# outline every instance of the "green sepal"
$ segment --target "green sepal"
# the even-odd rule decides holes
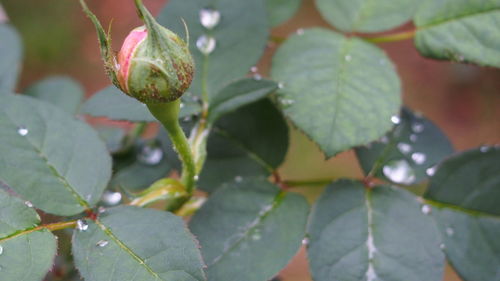
[[[104,63],[106,73],[111,80],[114,85],[121,89],[118,81],[116,72],[118,71],[117,66],[116,68],[117,62],[116,57],[111,47],[111,37],[106,33],[101,24],[95,15],[90,10],[86,4],[84,0],[80,0],[80,3],[87,17],[91,20],[95,27],[98,37],[101,55]]]

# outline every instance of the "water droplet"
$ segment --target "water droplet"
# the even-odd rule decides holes
[[[306,237],[302,239],[302,245],[308,246],[310,241],[309,238]]]
[[[195,175],[194,178],[195,181],[198,181],[199,179],[199,175]]]
[[[143,146],[139,154],[137,155],[137,159],[141,162],[148,165],[156,165],[160,163],[163,158],[164,154],[162,149],[156,144],[151,144]]]
[[[29,131],[26,127],[22,126],[21,126],[17,128],[17,133],[22,136],[26,136],[29,132]]]
[[[282,82],[278,83],[278,87],[279,89],[283,89],[284,88],[284,84],[285,83]]]
[[[418,165],[419,165],[423,164],[426,160],[426,155],[424,153],[418,152],[416,152],[411,155],[412,160]]]
[[[33,205],[30,201],[26,201],[24,202],[27,207],[32,208],[33,206]]]
[[[403,159],[399,160],[395,160],[391,161],[383,167],[383,173],[387,178],[396,183],[405,184],[412,184],[415,180],[415,173],[407,161]]]
[[[415,134],[411,134],[409,137],[410,141],[412,142],[416,142],[418,138],[419,137]]]
[[[395,115],[394,114],[391,118],[391,122],[396,125],[400,124],[401,120],[399,116]]]
[[[437,169],[437,166],[432,166],[434,167],[431,167],[427,169],[426,168],[426,172],[427,176],[432,177],[435,173]]]
[[[86,231],[88,228],[89,227],[86,221],[84,220],[78,220],[77,223],[77,227],[76,227],[78,231]]]
[[[110,205],[111,206],[116,205],[120,203],[122,198],[122,194],[119,192],[105,191],[102,196],[102,200],[106,205]]]
[[[432,210],[431,206],[424,204],[426,205],[422,205],[421,209],[422,213],[426,215],[430,214]]]
[[[190,122],[192,119],[193,118],[189,115],[183,118],[183,122]]]
[[[253,73],[257,73],[258,71],[258,70],[257,66],[252,66],[250,69],[251,72]]]
[[[259,74],[257,73],[253,75],[254,80],[257,80],[258,81],[262,79],[262,76]]]
[[[344,56],[346,57],[344,57],[347,62],[351,61],[352,60],[352,56],[348,54],[346,55]]]
[[[3,248],[0,244],[0,255],[4,254],[3,253]]]
[[[97,242],[96,245],[96,246],[100,247],[104,247],[108,245],[110,243],[106,240],[101,240]]]
[[[106,208],[102,206],[101,205],[98,209],[98,213],[101,214],[106,212]]]
[[[206,35],[202,35],[197,39],[196,44],[196,45],[199,51],[205,55],[208,55],[214,51],[216,46],[216,41],[214,37]]]
[[[305,34],[304,33],[304,29],[303,28],[299,28],[298,30],[297,28],[296,34],[301,35]]]
[[[421,133],[424,129],[424,125],[421,123],[416,123],[412,124],[412,131],[416,133]]]
[[[237,176],[234,178],[235,182],[239,183],[243,181],[243,180],[242,176]]]
[[[397,147],[401,153],[405,154],[409,153],[412,149],[412,146],[410,144],[404,143],[399,143],[398,142]]]
[[[216,26],[217,26],[220,21],[221,16],[219,11],[216,10],[211,8],[205,8],[200,10],[199,14],[199,18],[200,22],[204,27],[208,29],[212,29]]]
[[[385,143],[383,144],[387,144],[389,142],[389,138],[385,135],[384,136],[380,138],[380,142]]]
[[[484,153],[488,151],[489,149],[489,147],[487,146],[482,146],[479,148],[480,152]]]
[[[446,228],[446,233],[448,236],[452,236],[454,235],[454,231],[453,228],[449,227]]]
[[[280,103],[284,106],[289,106],[294,104],[295,102],[294,100],[290,99],[280,99]]]
[[[445,250],[446,247],[444,243],[441,243],[440,245],[440,249],[443,250]]]
[[[181,102],[180,105],[180,107],[181,109],[185,107],[185,104]]]

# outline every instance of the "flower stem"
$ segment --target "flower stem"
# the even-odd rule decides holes
[[[412,31],[407,31],[398,33],[390,34],[384,36],[376,37],[368,37],[364,38],[365,40],[370,42],[373,43],[380,43],[393,42],[400,41],[413,38],[415,36],[416,30],[410,30]]]
[[[194,188],[196,173],[194,158],[187,139],[179,123],[178,119],[180,107],[180,98],[172,102],[159,104],[147,104],[148,107],[152,114],[160,121],[167,131],[173,143],[175,150],[176,150],[183,165],[181,179],[182,184],[184,185],[188,194],[192,194]]]

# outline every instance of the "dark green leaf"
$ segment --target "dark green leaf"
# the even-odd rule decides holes
[[[122,128],[115,127],[109,126],[103,126],[99,125],[93,128],[98,132],[98,133],[100,137],[104,140],[108,149],[111,153],[114,153],[123,149],[124,144],[125,132]]]
[[[420,7],[415,17],[414,21],[417,27],[417,31],[415,39],[415,45],[421,54],[431,58],[470,62],[488,66],[500,67],[500,38],[499,34],[500,22],[500,2],[487,0],[445,0],[441,1],[427,0]]]
[[[206,95],[210,97],[214,95],[227,84],[244,76],[258,60],[262,54],[267,42],[268,32],[267,16],[264,1],[260,0],[220,0],[216,1],[208,0],[171,0],[160,14],[158,18],[159,23],[179,34],[185,34],[185,29],[181,19],[186,21],[190,37],[190,49],[196,64],[195,78],[190,90],[197,95]],[[200,22],[200,11],[204,8],[211,8],[220,12],[220,22],[210,30],[203,27]],[[215,49],[208,55],[204,55],[198,50],[196,42],[203,35],[210,36],[216,40]]]
[[[440,162],[443,158],[453,153],[453,148],[447,137],[443,134],[439,128],[426,118],[417,115],[403,107],[400,117],[396,116],[393,117],[398,125],[384,137],[380,140],[372,143],[365,147],[360,147],[356,148],[356,155],[366,175],[371,171],[372,175],[400,184],[415,184],[427,178],[427,173],[431,174],[435,168],[433,166]]]
[[[206,191],[215,191],[223,182],[237,180],[243,177],[262,175],[268,175],[282,163],[288,148],[288,126],[279,112],[269,100],[263,100],[246,106],[233,113],[226,115],[215,124],[208,141],[208,156],[200,177],[199,186]]]
[[[17,32],[11,25],[0,23],[0,36],[1,40],[0,49],[0,94],[13,92],[15,89],[19,73],[21,68],[22,50],[22,43]]]
[[[300,6],[302,1],[300,0],[266,0],[267,9],[269,16],[270,25],[274,27],[283,23],[292,17],[296,13]]]
[[[86,281],[127,281],[131,280],[150,281],[197,281],[206,280],[202,269],[203,265],[200,254],[193,236],[188,232],[182,219],[169,213],[151,209],[144,209],[127,206],[122,206],[109,209],[95,222],[89,221],[87,230],[75,231],[73,239],[73,252],[76,266]]]
[[[111,172],[111,160],[104,144],[93,129],[83,122],[51,104],[28,97],[17,95],[4,95],[0,104],[0,161],[0,179],[24,198],[33,202],[36,207],[50,213],[61,215],[74,215],[99,201],[101,195],[109,180]]]
[[[321,147],[328,157],[358,145],[365,144],[380,137],[391,128],[391,116],[397,114],[401,102],[400,95],[400,82],[394,67],[382,50],[375,46],[356,38],[348,38],[331,31],[317,28],[305,31],[303,35],[293,35],[282,45],[273,59],[272,75],[275,80],[284,83],[284,87],[278,92],[284,112],[293,122]]]
[[[38,98],[53,104],[66,111],[72,114],[76,114],[77,113],[83,98],[84,92],[80,84],[71,78],[63,76],[53,76],[37,82],[25,90],[25,94],[33,97]]]
[[[223,115],[236,110],[245,105],[256,101],[266,96],[278,88],[278,86],[275,82],[268,80],[257,80],[250,78],[244,78],[230,84],[224,88],[212,98],[209,109],[209,115],[208,120],[211,124],[213,122]]]
[[[370,1],[360,0],[316,0],[316,4],[323,17],[331,24],[342,31],[351,32],[378,32],[387,30],[398,26],[411,19],[414,14],[417,7],[421,2],[417,0],[400,0],[396,1],[386,0],[374,0]]]
[[[343,180],[331,184],[317,202],[309,222],[309,238],[308,255],[313,277],[317,281],[415,281],[441,281],[444,265],[444,256],[439,247],[439,234],[431,218],[421,213],[421,206],[416,197],[404,190],[383,186],[367,189],[359,182]]]
[[[56,239],[49,231],[45,230],[32,231],[40,222],[40,218],[34,209],[30,207],[23,201],[15,197],[0,189],[0,275],[2,281],[37,280],[42,280],[52,265],[53,260],[56,253]]]
[[[194,216],[190,224],[190,228],[199,240],[204,259],[208,266],[207,271],[208,280],[219,281],[259,281],[268,280],[284,267],[295,254],[299,248],[304,235],[308,209],[308,205],[305,199],[300,195],[281,191],[264,178],[249,178],[237,183],[228,184],[214,193],[198,212]]]
[[[136,122],[152,122],[157,121],[151,114],[144,104],[130,97],[123,93],[117,88],[113,86],[108,86],[108,87],[98,92],[85,102],[81,111],[86,114],[99,117],[106,117],[113,120],[124,120]],[[183,101],[180,114],[180,117],[190,116],[188,115],[196,114],[201,111],[200,105],[190,97],[185,97]]]

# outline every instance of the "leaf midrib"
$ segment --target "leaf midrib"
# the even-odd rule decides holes
[[[440,19],[434,20],[436,21],[431,21],[425,24],[417,26],[417,31],[419,31],[430,28],[440,25],[455,21],[458,21],[468,17],[472,17],[479,16],[493,12],[500,11],[500,7],[494,7],[496,8],[489,9],[479,12],[470,13],[459,15],[455,17],[451,17]]]

